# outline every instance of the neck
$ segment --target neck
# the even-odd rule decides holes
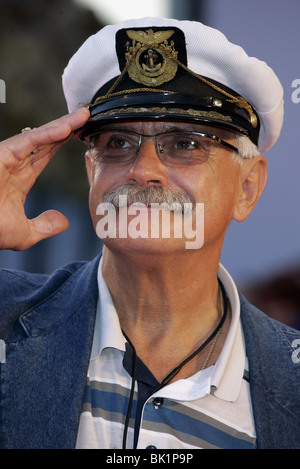
[[[148,337],[149,341],[167,336],[174,336],[183,330],[194,332],[196,326],[198,338],[206,334],[220,320],[220,313],[218,305],[218,283],[217,278],[218,260],[213,264],[202,263],[195,260],[195,252],[191,254],[187,253],[181,256],[177,253],[163,256],[124,254],[116,254],[104,247],[102,266],[103,276],[110,290],[120,321],[122,328],[130,338],[139,334]],[[211,265],[210,271],[201,265]]]
[[[222,309],[218,294],[219,288],[217,277],[218,265],[218,256],[214,263],[211,255],[206,263],[200,258],[195,260],[196,253],[173,254],[154,256],[153,254],[115,253],[105,247],[103,251],[102,272],[110,292],[119,317],[121,328],[134,346],[138,356],[152,372],[160,382],[168,373],[198,348],[212,333],[217,326],[222,316]],[[175,379],[187,377],[200,370],[208,352],[209,344],[176,375]],[[227,333],[230,321],[229,314],[219,336],[217,345],[211,358],[211,362],[216,360],[220,352]]]

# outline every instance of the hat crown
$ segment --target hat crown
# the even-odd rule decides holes
[[[146,18],[125,21],[115,25],[106,26],[97,33],[89,38],[85,42],[70,60],[63,74],[63,87],[68,106],[70,112],[90,102],[100,88],[120,75],[121,71],[116,48],[116,39],[121,30],[128,31],[135,31],[133,39],[127,35],[128,49],[138,42],[137,32],[142,31],[144,35],[144,41],[147,45],[146,50],[149,51],[149,44],[160,40],[157,33],[174,29],[182,31],[185,38],[188,68],[194,73],[216,81],[234,91],[252,105],[260,119],[261,125],[258,145],[261,151],[265,151],[273,145],[279,136],[283,120],[283,89],[277,77],[273,71],[265,62],[253,57],[249,57],[241,47],[228,41],[224,34],[217,30],[195,21],[183,21],[166,18]],[[149,82],[154,78],[152,85],[156,86],[155,80],[168,78],[163,72],[160,76],[156,68],[162,63],[162,57],[148,57],[148,65],[145,58],[146,53],[132,72],[138,72],[140,67],[146,66],[141,74],[137,74],[139,79],[146,77],[147,84],[142,82],[142,86],[152,86]],[[154,51],[157,55],[162,54],[157,45]],[[170,47],[171,37],[165,39]],[[173,49],[176,54],[176,43]],[[148,66],[148,76],[146,72]]]

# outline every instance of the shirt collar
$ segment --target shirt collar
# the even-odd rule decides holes
[[[101,256],[98,269],[98,278],[99,298],[96,317],[94,337],[91,355],[92,360],[97,358],[105,348],[111,347],[125,352],[125,348],[126,340],[122,332],[118,316],[108,288],[102,276],[102,258]]]
[[[203,395],[211,393],[218,398],[229,401],[235,401],[239,393],[245,367],[245,349],[242,330],[240,320],[240,303],[237,289],[233,280],[225,268],[221,264],[219,265],[218,276],[222,282],[231,306],[231,325],[221,353],[215,365],[197,373],[191,377],[184,380],[178,380],[166,387],[167,395],[171,398],[174,391],[178,399],[187,400],[203,397]],[[123,335],[120,325],[118,316],[115,308],[108,288],[102,276],[102,257],[98,269],[98,277],[99,297],[91,359],[94,360],[99,356],[104,348],[111,347],[119,350],[125,352],[126,339]],[[186,383],[182,387],[182,381]],[[201,380],[201,386],[198,385]]]
[[[238,291],[234,282],[227,270],[220,264],[219,266],[218,275],[223,285],[230,303],[231,309],[231,325],[221,353],[214,367],[211,379],[212,390],[214,395],[222,399],[230,401],[235,401],[238,396],[245,368],[245,363],[246,359],[245,352],[245,347],[240,319],[240,303]]]

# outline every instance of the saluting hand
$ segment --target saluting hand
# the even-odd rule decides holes
[[[58,234],[66,230],[69,225],[67,218],[57,210],[48,210],[31,220],[27,218],[24,209],[24,204],[28,193],[38,177],[45,168],[53,156],[70,137],[73,131],[82,126],[89,117],[89,112],[85,107],[33,130],[27,131],[12,137],[0,143],[0,249],[25,250],[41,240]]]

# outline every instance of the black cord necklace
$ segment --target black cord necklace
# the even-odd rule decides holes
[[[220,321],[217,326],[209,337],[190,355],[185,359],[169,373],[153,391],[152,394],[158,391],[167,385],[179,372],[185,365],[204,349],[207,345],[220,331],[225,321],[227,314],[227,299],[225,291],[222,283],[218,280],[219,284],[222,308],[222,316]],[[134,347],[127,335],[122,331],[124,336],[132,348],[133,352],[132,376],[132,380],[130,396],[127,411],[124,427],[123,438],[123,442],[122,449],[126,449],[126,444],[130,417],[132,408],[135,384],[136,380],[137,362],[137,355]]]

